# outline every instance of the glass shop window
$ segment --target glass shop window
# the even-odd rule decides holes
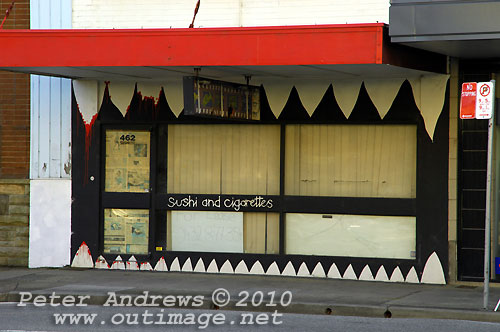
[[[106,140],[105,173],[105,192],[149,192],[150,166],[150,131],[124,130],[107,130],[105,140]]]
[[[168,193],[226,194],[279,195],[280,171],[280,127],[275,125],[168,125],[168,146],[167,189]]]
[[[202,211],[167,211],[166,216],[167,228],[166,233],[167,250],[178,251],[217,252],[240,253],[279,254],[279,213],[249,212],[224,212]]]
[[[416,259],[416,217],[410,216],[386,216],[319,214],[310,214],[288,213],[286,217],[285,238],[286,254],[360,257],[381,258]]]
[[[398,198],[416,198],[416,165],[417,137],[415,125],[286,125],[285,152],[285,195],[312,196],[363,197]]]

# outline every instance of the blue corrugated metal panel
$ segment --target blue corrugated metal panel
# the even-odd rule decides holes
[[[31,74],[31,178],[70,178],[71,172],[71,80],[51,77],[45,77]],[[72,16],[71,0],[31,0],[30,5],[31,29],[48,29],[71,28]]]
[[[39,129],[38,131],[39,123],[38,119],[39,111],[39,80],[40,76],[35,75],[31,75],[31,113],[30,118],[31,122],[30,137],[30,153],[31,157],[30,166],[30,178],[38,178],[38,164],[39,166],[38,155],[39,157],[38,150],[39,140],[38,135]]]
[[[50,151],[49,147],[50,137],[50,108],[51,104],[50,83],[51,78],[42,75],[39,79],[40,84],[39,87],[39,98],[38,102],[39,106],[38,123],[38,135],[39,139],[38,150],[38,178],[45,178],[49,177],[49,167]]]

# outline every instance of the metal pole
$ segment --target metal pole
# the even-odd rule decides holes
[[[484,264],[484,278],[483,301],[483,308],[488,310],[489,291],[490,269],[491,234],[491,188],[492,166],[493,133],[495,109],[494,110],[495,96],[495,80],[492,80],[493,86],[492,92],[493,100],[492,104],[493,110],[492,115],[488,123],[488,139],[487,162],[487,172],[486,195],[485,231],[485,241]]]

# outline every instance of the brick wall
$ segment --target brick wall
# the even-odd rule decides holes
[[[6,72],[0,71],[0,179],[11,178],[25,179],[29,177],[30,117],[30,82],[29,75]]]
[[[30,127],[30,79],[29,75],[0,71],[0,179],[25,179],[29,177],[29,151],[30,141],[29,137]],[[21,1],[17,0],[14,7],[4,25],[2,29],[29,29],[30,25],[29,12],[29,0]],[[12,2],[9,0],[0,0],[0,21],[4,19],[5,12]]]
[[[358,0],[354,1],[338,0],[267,0],[263,1],[247,0],[201,0],[200,8],[195,23],[195,27],[264,26],[291,25],[363,23],[388,22],[389,16],[389,0]],[[81,0],[73,0],[73,28],[187,28],[192,21],[194,8],[197,0],[101,0],[97,1]]]
[[[29,169],[30,161],[29,157],[30,141],[30,75],[0,71],[0,265],[27,266],[28,262],[29,234]],[[20,1],[16,0],[15,5],[2,29],[30,29],[30,17],[29,13],[30,7],[29,0]],[[0,0],[0,24],[5,16],[5,12],[12,2],[11,0]]]

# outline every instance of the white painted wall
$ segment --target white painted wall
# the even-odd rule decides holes
[[[29,267],[55,267],[68,265],[70,261],[71,215],[71,80],[45,76],[31,75],[31,117],[30,208]],[[31,29],[38,29],[71,28],[71,0],[31,0],[30,4],[31,16]]]
[[[70,261],[71,219],[71,179],[38,179],[30,181],[30,227],[29,268],[42,267],[57,267],[69,265]]]
[[[290,0],[201,0],[201,4],[195,23],[195,27],[217,27],[299,25],[363,23],[389,22],[389,0]],[[73,28],[187,28],[192,21],[194,10],[197,0],[146,0],[142,1],[130,0],[73,0]]]

